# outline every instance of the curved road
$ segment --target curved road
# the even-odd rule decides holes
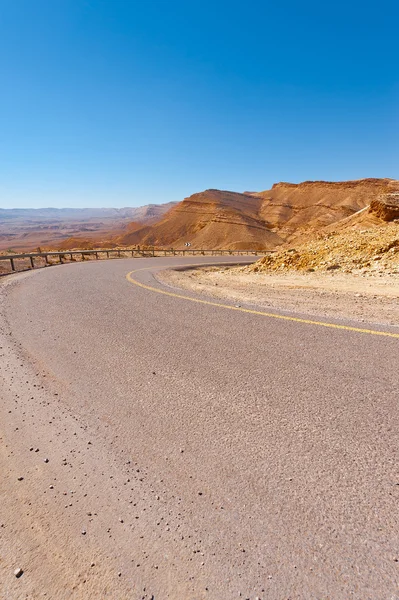
[[[399,478],[397,467],[399,377],[399,328],[380,328],[392,336],[353,331],[360,324],[337,322],[338,328],[306,323],[306,315],[279,314],[294,320],[261,315],[254,306],[248,312],[180,298],[179,294],[199,300],[194,294],[164,287],[153,275],[168,264],[211,262],[208,259],[141,259],[82,263],[47,269],[9,279],[2,293],[1,430],[0,545],[0,597],[14,600],[22,598],[101,598],[208,599],[244,598],[268,600],[299,599],[398,599],[398,506]],[[25,572],[18,578],[12,573],[18,566]],[[380,329],[362,324],[362,329]]]

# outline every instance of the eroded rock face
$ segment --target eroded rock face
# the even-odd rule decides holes
[[[385,221],[392,221],[399,218],[399,193],[394,193],[390,194],[384,194],[379,196],[375,199],[371,201],[369,211],[374,214],[381,219]]]

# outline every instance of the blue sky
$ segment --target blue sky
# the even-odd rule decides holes
[[[341,180],[368,177],[399,177],[399,53],[397,25],[399,14],[397,0],[374,2],[352,0],[328,2],[310,1],[128,0],[0,0],[0,207],[83,206],[130,206],[178,200],[203,189],[263,190],[280,180],[296,182],[311,179]]]

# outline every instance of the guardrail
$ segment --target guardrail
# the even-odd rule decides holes
[[[41,252],[0,255],[0,261],[10,261],[10,273],[49,266],[56,264],[63,264],[66,260],[74,261],[76,256],[80,256],[83,262],[87,256],[94,256],[96,260],[101,259],[101,255],[106,258],[124,258],[143,257],[201,255],[205,256],[244,255],[252,255],[257,256],[271,253],[274,251],[236,250],[223,250],[180,249],[158,249],[154,248],[148,249],[139,249],[114,248],[110,249],[78,250],[51,252]],[[28,268],[24,265],[21,269],[17,269],[18,261],[28,261]],[[50,262],[49,257],[55,257],[59,259],[56,263]]]

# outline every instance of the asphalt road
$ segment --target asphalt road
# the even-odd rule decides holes
[[[27,446],[40,445],[57,458],[49,463],[57,495],[9,524],[8,543],[15,546],[15,538],[25,539],[26,572],[8,584],[6,599],[32,597],[39,588],[53,598],[142,598],[217,599],[244,598],[268,600],[298,599],[391,600],[399,598],[398,462],[399,339],[287,320],[190,301],[173,295],[197,296],[162,286],[153,275],[166,265],[201,262],[180,257],[175,259],[140,259],[91,262],[43,269],[20,279],[6,290],[3,334],[14,341],[3,370],[2,432],[9,448],[8,485],[14,480],[16,456],[27,471],[23,481],[14,484],[18,491],[29,485],[33,504],[47,472]],[[58,574],[38,572],[36,537],[22,530],[39,524],[42,547]],[[76,576],[66,565],[84,564],[91,551],[102,568],[90,580],[90,568]],[[81,489],[80,502],[68,508],[69,485]],[[127,280],[126,274],[136,269],[131,279],[169,294],[158,293]],[[87,498],[96,506],[97,520],[87,510]],[[7,412],[12,402],[20,402],[18,414]],[[66,471],[64,455],[74,459]],[[4,432],[6,422],[15,434]],[[27,492],[20,501],[27,507]]]

